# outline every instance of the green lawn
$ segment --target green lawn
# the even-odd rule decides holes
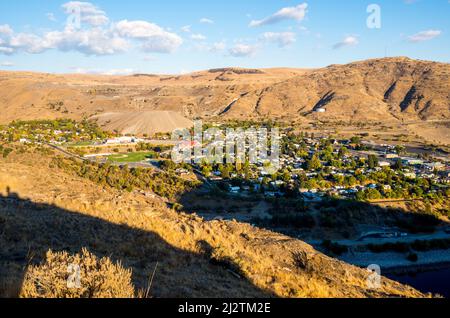
[[[133,152],[135,153],[118,154],[112,155],[108,157],[108,161],[120,163],[127,163],[140,162],[146,159],[149,159],[157,157],[156,156],[155,152]]]

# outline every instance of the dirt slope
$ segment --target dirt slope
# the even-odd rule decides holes
[[[170,133],[177,129],[189,128],[193,127],[193,122],[177,113],[166,111],[150,111],[144,112],[138,111],[136,112],[114,113],[106,113],[91,117],[91,119],[97,121],[100,126],[109,131],[117,131],[122,134],[142,135],[146,134],[150,136],[156,133]]]

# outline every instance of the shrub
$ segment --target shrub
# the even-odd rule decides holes
[[[321,214],[319,216],[319,220],[320,226],[327,228],[341,228],[345,226],[345,223],[340,216],[336,213],[338,211],[333,208],[327,208],[321,210]]]
[[[178,211],[178,212],[183,210],[184,209],[183,205],[182,205],[178,203],[174,203],[173,205],[173,209],[176,211]]]
[[[348,247],[344,245],[342,245],[338,243],[333,242],[329,240],[324,240],[321,245],[322,245],[322,247],[333,254],[340,256],[341,255],[348,252]]]
[[[296,268],[303,270],[309,271],[311,270],[311,266],[310,266],[307,253],[303,251],[298,251],[300,252],[294,252],[292,253],[293,263]]]
[[[316,224],[314,217],[308,214],[303,214],[299,213],[295,214],[290,213],[288,214],[274,214],[271,221],[273,226],[278,227],[286,227],[301,228],[299,229],[306,228],[314,228]]]
[[[415,253],[410,253],[409,255],[408,253],[407,260],[409,260],[411,262],[417,262],[419,258],[417,254]]]
[[[431,233],[435,232],[436,228],[441,222],[436,216],[427,214],[414,214],[410,216],[412,217],[398,219],[396,223],[397,226],[408,231],[412,233]]]
[[[134,288],[131,282],[131,271],[125,269],[119,264],[115,264],[107,257],[100,259],[83,248],[81,255],[70,255],[66,252],[55,253],[49,250],[46,255],[46,260],[43,264],[29,267],[26,274],[20,295],[21,298],[131,298],[135,297]],[[68,267],[71,264],[79,266],[80,280],[79,288],[70,288],[68,281],[71,274]]]
[[[4,157],[2,158],[6,158],[10,155],[9,154],[14,150],[10,148],[5,148],[4,147],[2,155]]]

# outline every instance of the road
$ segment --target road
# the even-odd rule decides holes
[[[58,146],[48,143],[43,143],[46,145],[53,149],[54,149],[60,152],[66,156],[69,157],[77,159],[84,161],[89,161],[89,159],[85,158],[75,154],[71,153],[64,149]]]
[[[364,246],[370,244],[400,243],[412,243],[417,240],[421,240],[426,241],[424,240],[446,239],[450,239],[450,235],[443,230],[439,230],[432,234],[421,234],[409,235],[405,237],[387,238],[368,238],[360,240],[343,240],[333,241],[333,242],[350,247]],[[308,240],[307,243],[314,246],[318,246],[322,244],[323,240]]]
[[[395,203],[410,202],[420,202],[425,200],[420,198],[418,199],[399,199],[381,200],[370,200],[367,202],[371,203],[376,204]]]

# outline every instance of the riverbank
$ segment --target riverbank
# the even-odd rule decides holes
[[[415,263],[407,259],[407,254],[403,253],[388,252],[384,253],[363,252],[349,253],[339,257],[339,259],[348,263],[361,267],[367,267],[374,264],[379,265],[383,272],[386,273],[416,272],[427,269],[431,270],[435,269],[450,268],[450,250],[433,250],[435,251],[420,252],[416,252],[418,259]]]
[[[384,270],[385,275],[386,274],[397,275],[403,275],[418,274],[426,272],[445,270],[450,269],[450,262],[441,262],[443,263],[423,264],[414,264],[407,266],[403,266],[388,268]]]
[[[413,287],[422,292],[442,296],[446,298],[450,298],[450,250],[435,250],[437,251],[417,252],[418,258],[417,262],[412,262],[406,259],[406,255],[402,253],[374,253],[370,252],[358,253],[350,253],[339,258],[346,262],[360,267],[365,268],[373,264],[380,266],[381,270],[381,275],[390,279]]]
[[[413,287],[423,292],[441,296],[446,298],[450,298],[450,267],[439,269],[427,269],[423,268],[419,269],[419,272],[413,273],[407,273],[395,274],[385,273],[385,276],[390,279]],[[450,266],[450,264],[442,264],[442,266]]]

